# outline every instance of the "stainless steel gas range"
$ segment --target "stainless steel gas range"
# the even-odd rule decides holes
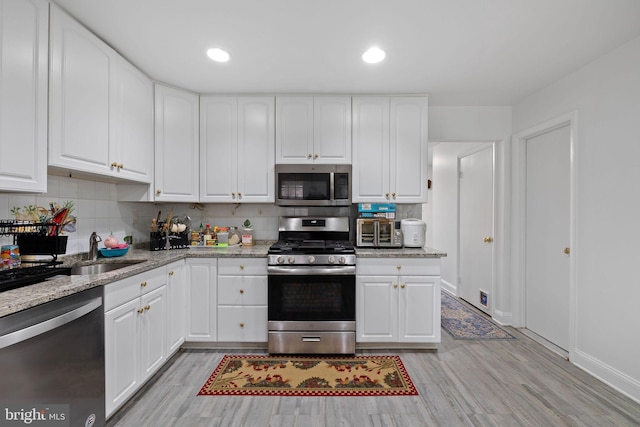
[[[353,354],[355,350],[355,250],[349,239],[349,217],[281,217],[279,223],[279,240],[268,250],[268,352],[275,354]]]

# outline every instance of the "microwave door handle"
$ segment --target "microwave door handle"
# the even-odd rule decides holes
[[[329,196],[329,200],[334,200],[335,183],[334,181],[335,175],[332,171],[329,175],[330,177],[330,181]]]

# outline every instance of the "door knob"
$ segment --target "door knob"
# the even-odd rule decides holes
[[[485,243],[489,243],[493,242],[493,238],[489,236],[488,236],[483,239],[483,240]]]
[[[570,255],[570,249],[569,247],[565,247],[563,252],[568,255],[569,253]]]

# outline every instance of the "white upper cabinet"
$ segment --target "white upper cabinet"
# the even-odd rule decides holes
[[[276,100],[276,163],[294,163],[299,164],[306,163],[351,164],[351,96],[278,96]]]
[[[362,97],[353,97],[353,198],[353,203],[364,202],[393,203],[425,203],[427,195],[427,96],[387,97]]]
[[[274,203],[274,97],[202,96],[200,107],[201,132],[200,137],[200,165],[201,177],[200,202],[253,203]]]
[[[199,184],[199,170],[198,161],[199,139],[198,129],[199,125],[199,96],[192,93],[159,84],[155,84],[155,201],[198,202]]]
[[[0,191],[47,192],[47,121],[48,59],[48,0],[0,0],[0,153]]]
[[[125,180],[147,183],[151,183],[153,150],[152,123],[153,94],[150,80],[128,63],[112,49],[80,24],[52,3],[51,8],[50,55],[50,120],[49,165],[54,169],[100,175]]]
[[[153,85],[149,78],[123,59],[119,58],[112,63],[111,83],[110,120],[110,139],[109,150],[110,168],[116,171],[119,177],[140,182],[151,183],[154,157],[153,110]]]

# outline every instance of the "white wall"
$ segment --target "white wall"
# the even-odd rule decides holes
[[[576,264],[576,304],[575,363],[640,401],[640,321],[639,316],[640,286],[638,267],[640,260],[640,200],[638,188],[640,181],[640,38],[639,37],[516,104],[513,109],[513,128],[514,134],[573,111],[578,111],[575,162],[577,167],[576,246],[572,251]]]
[[[511,309],[511,291],[508,279],[509,275],[507,223],[509,183],[509,162],[510,156],[509,143],[511,132],[511,107],[471,107],[429,106],[429,141],[432,146],[432,174],[433,188],[430,194],[429,207],[430,213],[427,228],[428,244],[447,253],[447,257],[442,258],[442,272],[443,286],[454,292],[457,281],[458,258],[458,247],[457,217],[458,207],[457,168],[457,156],[464,151],[471,149],[473,143],[484,142],[495,142],[496,152],[496,226],[494,240],[496,247],[496,280],[493,298],[494,318],[503,323],[510,323]]]

